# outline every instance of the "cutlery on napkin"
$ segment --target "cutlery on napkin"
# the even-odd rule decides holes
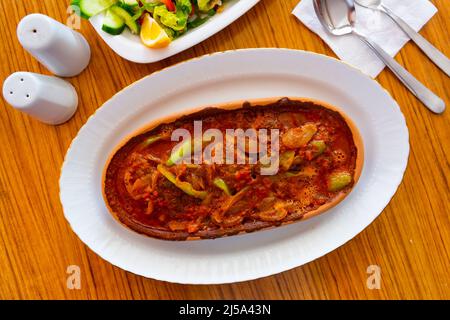
[[[374,78],[382,71],[385,66],[372,51],[357,38],[351,35],[340,37],[335,37],[329,34],[324,30],[315,13],[312,0],[302,0],[295,8],[292,13],[310,29],[321,37],[331,48],[339,58],[361,70],[368,75]],[[387,52],[394,57],[409,40],[406,34],[387,16],[381,12],[357,6],[357,28],[363,33],[370,36],[372,40],[378,44]],[[437,11],[436,7],[427,0],[384,0],[384,3],[396,14],[408,23],[414,30],[419,31],[431,18]]]

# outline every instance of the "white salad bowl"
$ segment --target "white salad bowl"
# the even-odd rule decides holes
[[[102,14],[93,17],[89,20],[97,32],[111,49],[123,58],[136,63],[150,63],[159,61],[179,53],[194,46],[210,37],[223,29],[243,15],[261,0],[231,0],[226,2],[224,10],[212,17],[206,22],[200,26],[189,31],[185,34],[173,41],[168,47],[159,49],[152,49],[147,47],[142,44],[139,36],[131,34],[129,30],[124,31],[121,35],[114,36],[107,33],[102,30],[104,15]]]

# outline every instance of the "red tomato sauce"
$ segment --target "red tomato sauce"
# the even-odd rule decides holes
[[[353,188],[357,151],[350,128],[342,116],[337,112],[314,103],[296,102],[285,100],[266,106],[245,107],[233,110],[212,109],[184,117],[171,123],[162,124],[131,139],[114,154],[107,168],[104,183],[105,197],[109,207],[121,221],[137,231],[145,233],[145,228],[175,233],[194,234],[262,222],[276,224],[286,221],[294,213],[303,214],[316,209],[336,198],[339,194]],[[171,133],[178,128],[185,128],[193,135],[194,121],[202,120],[203,132],[210,128],[219,129],[225,135],[225,129],[278,129],[280,133],[280,169],[276,175],[269,176],[261,175],[261,163],[253,164],[208,164],[189,165],[183,164],[167,165],[173,148],[178,142],[171,141]],[[176,178],[177,184],[170,180],[162,172],[167,172]],[[181,188],[177,183],[189,184],[188,190]],[[218,178],[222,181],[222,188],[216,184]],[[190,194],[194,189],[195,195]]]

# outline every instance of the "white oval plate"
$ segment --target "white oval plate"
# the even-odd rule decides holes
[[[103,31],[102,27],[104,16],[103,14],[97,15],[89,20],[97,32],[111,49],[123,58],[133,62],[142,63],[149,63],[156,62],[174,55],[191,47],[205,40],[223,29],[243,15],[261,0],[231,0],[227,2],[223,12],[217,14],[202,25],[191,30],[182,36],[174,40],[168,47],[160,49],[152,49],[148,48],[141,43],[140,37],[132,34],[127,30],[120,35],[113,36]]]
[[[377,82],[346,64],[326,56],[300,51],[281,49],[252,49],[218,53],[185,62],[151,75],[124,89],[103,105],[84,125],[68,150],[60,179],[60,196],[66,218],[79,238],[104,259],[121,268],[143,276],[172,282],[196,284],[216,284],[249,280],[271,275],[305,264],[334,250],[354,237],[372,222],[390,201],[402,179],[409,153],[408,131],[402,114],[397,104]],[[265,231],[213,240],[170,242],[145,237],[123,227],[109,214],[102,197],[102,171],[109,155],[122,139],[153,120],[199,106],[243,99],[253,99],[276,96],[290,96],[315,98],[338,106],[354,120],[362,135],[365,147],[365,161],[361,178],[350,195],[337,206],[326,213],[310,220]]]

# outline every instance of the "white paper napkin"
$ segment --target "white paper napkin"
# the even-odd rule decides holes
[[[374,78],[382,71],[385,66],[371,50],[354,35],[342,36],[339,37],[328,34],[320,23],[315,13],[312,0],[302,0],[293,11],[292,13],[309,28],[321,37],[342,60],[358,68],[370,76]],[[396,55],[409,39],[405,33],[384,13],[356,6],[357,14],[356,26],[359,31],[368,36],[383,48],[387,52],[392,56]],[[416,31],[420,30],[437,11],[436,7],[432,3],[427,0],[383,0],[383,3],[404,20]]]

